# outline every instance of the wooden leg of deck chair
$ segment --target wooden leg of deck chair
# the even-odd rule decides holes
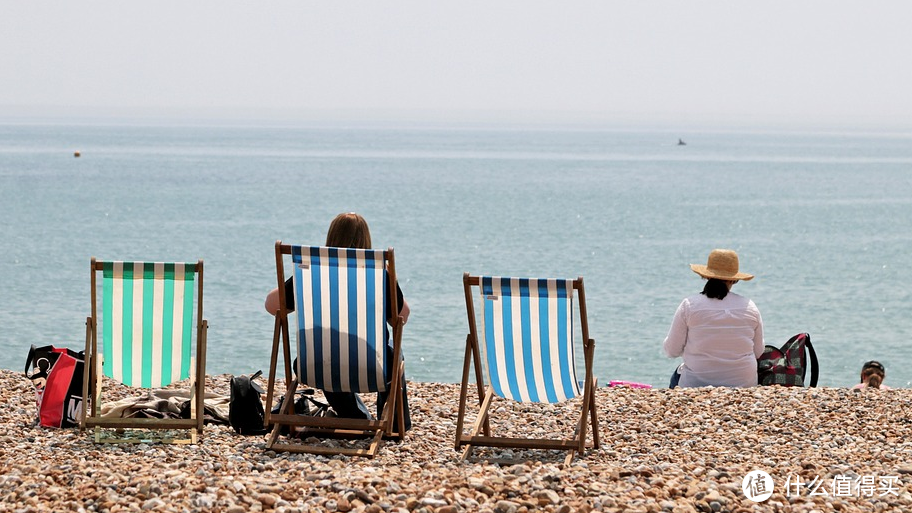
[[[82,391],[83,402],[83,406],[79,416],[79,426],[81,431],[85,429],[85,422],[87,413],[90,385],[92,378],[90,370],[91,368],[91,357],[94,353],[91,343],[91,336],[93,323],[91,317],[86,317],[86,342],[84,355],[88,360],[84,367],[84,375]]]
[[[297,386],[297,379],[291,380],[290,385],[287,389],[283,400],[279,407],[279,413],[284,415],[289,414],[293,406],[295,394]],[[278,440],[279,436],[281,436],[281,431],[283,424],[277,423],[273,423],[273,427],[266,445],[266,449],[273,449]],[[294,433],[290,432],[288,436],[292,436]]]
[[[576,434],[577,450],[581,455],[584,451],[586,446],[586,439],[587,429],[591,398],[591,394],[588,390],[584,393],[583,402],[581,406],[580,418]]]
[[[577,449],[568,451],[568,454],[565,460],[565,465],[569,465],[576,453],[581,455],[585,452],[588,421],[592,423],[591,427],[593,435],[593,448],[599,448],[599,439],[597,415],[595,407],[595,399],[596,381],[594,378],[585,382],[584,387],[583,401],[580,419],[574,434],[574,440],[577,444]]]
[[[592,428],[593,438],[593,449],[599,449],[600,445],[598,420],[597,409],[594,390],[596,390],[597,380],[593,378],[592,381],[592,387],[593,391],[592,398],[590,402],[590,411]]]
[[[277,442],[280,435],[281,429],[282,426],[278,424],[274,424],[269,437],[266,444],[266,448],[269,449],[275,448],[274,447]]]
[[[589,391],[585,389],[581,406],[580,418],[577,425],[574,429],[573,437],[570,441],[574,443],[575,449],[569,449],[566,457],[564,461],[564,465],[570,465],[575,455],[584,453],[586,446],[586,439],[587,425],[590,409],[590,404],[591,400]]]
[[[102,369],[102,363],[100,357],[99,359],[96,354],[95,363],[95,389],[93,392],[92,406],[93,416],[99,416],[100,412],[99,401],[100,401],[103,378]],[[95,427],[94,433],[95,437],[95,443],[101,443],[101,430],[99,427]]]
[[[405,414],[404,407],[405,403],[404,392],[405,384],[404,361],[401,362],[399,367],[400,379],[398,390],[391,394],[396,400],[394,412],[397,420],[398,429],[395,430],[394,436],[401,442],[405,437]]]
[[[458,406],[458,410],[456,427],[455,450],[459,451],[461,447],[460,441],[462,437],[467,402],[468,388],[468,377],[470,366],[470,359],[472,354],[471,347],[471,334],[467,335],[462,379],[460,389],[460,396]],[[480,402],[483,399],[479,398]]]
[[[476,385],[479,398],[483,396],[485,388],[481,359],[480,351],[476,342],[473,346],[474,371],[476,376]],[[486,414],[484,420],[483,429],[485,436],[491,436],[490,423]],[[488,394],[493,393],[489,391]]]
[[[205,418],[205,390],[206,368],[208,320],[203,319],[200,324],[199,333],[197,340],[198,347],[197,372],[196,380],[194,383],[197,396],[196,406],[197,423],[195,435],[193,437],[193,443],[196,444],[198,439],[203,433]]]
[[[493,389],[489,389],[486,394],[479,411],[478,417],[475,422],[470,438],[478,436],[479,432],[488,425],[488,411],[493,400]],[[473,444],[467,443],[460,459],[465,460],[471,452],[473,448]],[[485,436],[490,436],[488,431]]]
[[[463,461],[467,459],[470,455],[474,447],[472,444],[466,444],[460,457],[460,460]]]
[[[382,430],[378,430],[375,434],[368,449],[365,454],[359,454],[367,457],[371,459],[375,457],[378,452],[380,444],[383,438],[383,434],[384,434]]]
[[[391,380],[387,394],[387,398],[382,410],[379,414],[381,421],[389,421],[382,427],[381,436],[388,439],[392,438],[401,441],[404,437],[404,399],[402,393],[402,389],[404,385],[404,361],[401,361],[397,371],[398,375]]]
[[[197,420],[202,413],[198,410],[197,403],[198,396],[196,383],[198,378],[196,364],[196,358],[191,357],[190,362],[190,383],[191,387],[190,392],[189,403],[191,419]],[[191,443],[196,444],[197,439],[196,436],[197,432],[194,428],[190,433],[191,439]]]

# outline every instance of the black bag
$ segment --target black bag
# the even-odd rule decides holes
[[[76,352],[66,348],[58,348],[52,345],[40,347],[31,345],[25,365],[25,374],[32,382],[35,387],[39,422],[41,426],[59,428],[78,427],[83,405],[84,352]]]
[[[330,406],[327,404],[313,399],[314,389],[308,388],[295,392],[297,397],[294,403],[294,411],[296,415],[304,415],[308,416],[321,417],[325,416]],[[276,401],[276,405],[271,411],[272,414],[279,414],[282,405],[286,396],[282,396]],[[290,425],[281,425],[280,433],[283,435],[289,435],[291,431]]]
[[[314,389],[307,388],[296,392],[299,397],[295,400],[294,409],[296,415],[303,415],[319,417],[325,416],[330,406],[313,398]],[[281,396],[278,400],[271,413],[278,414],[285,397]]]
[[[236,432],[242,435],[261,435],[267,433],[271,426],[265,424],[265,411],[260,395],[264,393],[263,389],[253,381],[263,373],[259,371],[251,376],[240,376],[231,378],[230,386],[229,423]],[[301,396],[295,400],[294,409],[296,415],[324,416],[330,405],[316,400],[311,397],[314,393],[314,389],[306,389],[296,393]],[[284,400],[283,396],[278,398],[276,405],[270,413],[278,414]],[[282,433],[288,434],[288,426],[283,426]]]
[[[264,424],[265,414],[264,407],[260,395],[265,391],[253,381],[261,375],[262,371],[257,371],[253,376],[232,376],[230,384],[229,421],[232,428],[241,435],[259,435],[264,434],[269,430]]]
[[[811,343],[809,333],[800,333],[790,338],[781,348],[767,345],[764,352],[758,362],[758,381],[760,385],[804,386],[807,372],[810,367],[811,373],[809,387],[817,387],[819,369],[816,353]]]

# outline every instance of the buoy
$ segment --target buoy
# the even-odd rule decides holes
[[[79,152],[78,150],[74,152],[74,157],[79,158],[81,155],[80,150]]]

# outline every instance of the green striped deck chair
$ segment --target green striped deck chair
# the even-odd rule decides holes
[[[582,278],[570,280],[491,277],[478,277],[464,274],[464,287],[469,324],[460,396],[455,449],[463,451],[462,458],[467,457],[475,446],[560,450],[567,450],[566,463],[570,462],[575,454],[582,454],[587,446],[587,428],[591,422],[592,447],[599,447],[598,422],[594,393],[597,381],[592,376],[594,341],[589,336],[584,291]],[[492,436],[491,416],[494,397],[522,403],[540,403],[555,404],[581,397],[580,413],[572,436],[561,438],[540,438]],[[575,359],[573,317],[574,294],[578,296],[578,306],[585,364],[585,379],[578,380]],[[468,435],[464,431],[469,385],[469,372],[473,362],[479,405],[473,428]],[[481,331],[476,324],[476,301],[480,308]]]
[[[86,322],[86,370],[84,374],[83,393],[86,398],[81,419],[81,428],[94,428],[96,442],[149,442],[196,443],[203,429],[203,410],[207,321],[203,320],[203,262],[180,263],[102,261],[91,258],[91,315]],[[189,379],[190,419],[146,418],[111,418],[99,414],[103,398],[102,385],[106,378],[133,388],[158,389]],[[104,435],[109,430],[115,430],[116,436]],[[131,436],[123,435],[126,429],[131,429]],[[96,304],[100,293],[101,309]],[[185,436],[172,436],[176,432]]]
[[[402,387],[404,364],[400,359],[402,323],[399,317],[390,318],[389,312],[398,312],[394,251],[284,245],[279,240],[276,244],[277,283],[281,292],[285,286],[285,258],[291,258],[294,289],[295,311],[289,313],[284,293],[280,293],[280,306],[277,314],[266,403],[267,423],[274,425],[266,448],[283,451],[375,457],[383,437],[403,439],[404,433],[393,431],[393,419],[397,417],[399,426],[404,425]],[[330,392],[370,393],[391,391],[379,419],[371,420],[297,415],[294,410],[294,394],[298,384]],[[271,413],[280,348],[285,362],[285,399],[277,413]],[[361,438],[370,440],[368,447],[300,443],[301,437]],[[292,370],[291,347],[295,349],[297,367]],[[388,321],[391,326],[392,356],[386,350],[390,335]],[[289,317],[293,319],[294,336],[290,338]],[[283,437],[283,430],[296,433],[295,437]]]

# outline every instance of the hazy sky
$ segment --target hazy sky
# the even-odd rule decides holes
[[[0,117],[74,112],[171,114],[208,113],[244,117],[347,115],[352,117],[394,115],[506,118],[565,117],[614,121],[641,120],[677,124],[698,122],[912,124],[912,2],[907,0],[859,1],[563,1],[392,1],[388,2],[308,1],[8,1],[0,5]]]

